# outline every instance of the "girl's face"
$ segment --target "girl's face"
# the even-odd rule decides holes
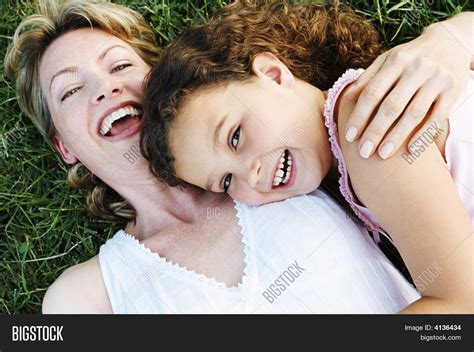
[[[118,38],[100,30],[86,28],[68,32],[57,39],[48,47],[43,56],[39,68],[41,88],[47,102],[57,134],[52,142],[65,161],[72,164],[79,160],[90,170],[105,182],[109,184],[116,182],[132,183],[134,173],[147,168],[149,164],[140,157],[138,144],[142,110],[142,83],[150,68],[140,57],[130,45]]]
[[[253,63],[254,76],[244,82],[233,82],[213,88],[204,88],[192,93],[185,99],[176,119],[170,127],[169,140],[171,152],[175,158],[174,164],[177,178],[214,192],[228,192],[233,199],[256,205],[285,199],[292,196],[309,193],[318,187],[330,168],[332,157],[323,118],[324,94],[309,84],[294,78],[287,68],[271,54],[264,53],[256,57]]]

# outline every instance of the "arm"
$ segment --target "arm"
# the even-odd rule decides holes
[[[68,269],[60,275],[58,279],[49,287],[43,300],[42,310],[43,314],[113,314],[112,309],[102,277],[98,258],[94,257],[88,261],[74,266]]]
[[[384,161],[376,155],[366,159],[360,157],[357,145],[345,141],[342,134],[349,115],[354,106],[352,101],[342,98],[339,104],[339,119],[341,147],[345,158],[354,191],[361,202],[373,212],[386,230],[390,233],[412,276],[416,281],[430,265],[435,264],[442,269],[438,276],[425,287],[418,287],[424,298],[409,306],[404,313],[461,313],[474,312],[474,283],[472,279],[473,241],[473,229],[442,157],[435,143],[431,144],[411,165],[402,157],[405,147],[397,152],[391,159]]]
[[[348,98],[357,102],[348,122],[344,137],[349,141],[358,140],[360,153],[367,157],[377,152],[383,158],[391,157],[413,130],[423,126],[417,134],[412,137],[410,144],[430,125],[435,121],[441,122],[446,120],[452,108],[467,83],[469,68],[474,69],[474,12],[463,12],[448,20],[430,25],[418,38],[398,46],[381,55],[361,76],[348,94]],[[427,113],[433,103],[435,104],[431,116],[427,118]],[[348,133],[350,127],[354,127],[358,133]],[[365,141],[371,142],[365,145],[373,148],[361,148]]]
[[[436,28],[439,30],[444,30],[452,35],[455,40],[462,46],[466,49],[467,54],[471,54],[470,63],[470,69],[474,71],[474,12],[464,12],[459,14],[448,20],[431,25],[430,27]]]

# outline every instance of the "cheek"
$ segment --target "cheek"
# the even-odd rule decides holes
[[[73,103],[69,104],[68,107],[63,109],[60,115],[53,118],[53,123],[56,130],[63,140],[68,142],[70,144],[77,144],[79,140],[82,144],[86,144],[88,137],[92,133],[94,132],[89,130],[95,126],[88,126],[88,118],[87,120],[88,113],[85,107],[87,105],[80,101],[82,99],[78,99]]]
[[[151,69],[147,67],[140,70],[133,75],[131,84],[134,89],[142,94],[143,92],[143,83],[145,79],[146,76],[150,70]]]
[[[232,192],[229,192],[229,196],[233,199],[246,204],[251,205],[258,205],[262,204],[261,199],[262,198],[257,192],[250,188],[242,186],[236,186]]]
[[[252,156],[263,155],[267,155],[277,148],[281,146],[282,140],[283,130],[274,125],[270,125],[267,123],[258,122],[249,126],[244,130],[246,131],[245,138],[245,147],[244,149],[251,152]]]
[[[145,75],[134,78],[130,85],[133,90],[140,95],[140,99],[142,97],[143,93],[143,82],[145,78]]]

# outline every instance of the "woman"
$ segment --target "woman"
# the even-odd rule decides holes
[[[229,297],[237,291],[244,290],[258,301],[246,300],[239,311],[287,311],[291,312],[304,311],[307,301],[290,306],[299,299],[290,300],[274,288],[277,284],[291,292],[292,288],[275,280],[290,280],[286,272],[292,277],[292,287],[305,288],[296,286],[302,280],[314,282],[304,275],[305,266],[295,262],[274,263],[259,250],[269,246],[273,233],[265,233],[265,224],[261,224],[261,237],[253,238],[253,247],[248,238],[241,238],[233,202],[225,197],[196,190],[183,191],[160,184],[152,176],[145,161],[140,159],[132,165],[123,156],[138,142],[143,79],[158,56],[152,32],[140,16],[131,10],[111,4],[69,3],[58,5],[53,2],[51,7],[43,9],[43,17],[32,18],[21,25],[6,59],[7,73],[16,78],[19,101],[23,109],[51,141],[64,160],[70,164],[82,163],[90,172],[83,179],[73,178],[76,182],[92,184],[89,200],[91,210],[99,215],[124,217],[130,220],[123,233],[119,231],[112,244],[101,249],[101,255],[65,271],[49,289],[44,299],[43,312],[48,313],[74,313],[146,312],[146,303],[161,301],[161,312],[195,311],[190,307],[170,306],[175,296],[184,295],[183,291],[155,291],[156,297],[146,297],[153,290],[149,286],[159,280],[155,275],[179,273],[203,285],[214,286]],[[379,278],[384,285],[374,281],[371,289],[357,281],[345,284],[342,288],[359,287],[352,307],[316,307],[313,311],[355,311],[388,312],[396,307],[401,309],[418,298],[387,264],[371,244],[362,235],[356,238],[358,245],[347,248],[351,254],[346,262],[335,261],[347,252],[334,252],[335,266],[341,264],[341,276],[351,276],[348,268],[370,254],[375,261],[371,268],[380,267],[380,272],[372,278]],[[324,231],[315,235],[315,254],[320,246],[343,243],[358,227],[348,220],[338,229],[328,226],[335,223],[334,218],[322,218],[321,228],[325,221],[328,230],[337,233],[334,237]],[[279,203],[255,209],[239,209],[241,227],[255,226],[255,221],[244,221],[283,212]],[[98,132],[99,123],[113,113],[124,114],[121,107],[131,115],[118,124],[109,139]],[[437,43],[443,30],[434,26],[418,39],[417,51]],[[341,214],[337,207],[322,193],[310,202],[324,214]],[[327,275],[325,296],[338,296],[331,287],[342,289]],[[443,43],[444,50],[458,51],[460,57],[466,57],[465,52],[448,41]],[[120,255],[121,248],[133,249],[135,256],[124,262]],[[214,311],[223,306],[216,301],[203,304],[205,311]],[[466,29],[465,22],[455,18],[451,23],[461,31]],[[373,291],[377,308],[367,303],[365,298]],[[136,270],[138,265],[141,276],[127,276],[126,270]],[[444,66],[435,55],[427,65]],[[110,275],[116,266],[123,270],[123,277]],[[20,37],[20,31],[30,23],[36,26]],[[287,228],[286,234],[302,230],[300,225]],[[158,273],[153,270],[159,262],[167,269]],[[452,79],[455,86],[462,90],[463,80]],[[398,288],[397,293],[383,293],[386,287]],[[462,78],[462,68],[455,68],[454,74]],[[199,304],[194,295],[193,300],[182,299],[189,304]],[[333,302],[352,302],[346,296]],[[306,292],[308,301],[317,294]],[[259,281],[259,275],[273,280]],[[359,277],[364,278],[364,270],[358,270]],[[442,303],[449,306],[452,302],[447,298]],[[323,283],[314,280],[316,287],[322,287]],[[292,233],[293,243],[299,233]],[[410,60],[416,61],[420,56],[414,55]],[[269,273],[264,273],[265,267],[270,267]],[[318,258],[310,252],[307,257]],[[124,282],[132,286],[120,287]],[[326,273],[335,267],[326,267]]]

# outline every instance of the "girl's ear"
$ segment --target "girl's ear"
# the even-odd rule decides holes
[[[67,147],[60,138],[56,134],[53,138],[52,142],[54,147],[60,154],[62,158],[66,163],[70,164],[74,164],[78,162],[78,159],[71,153]]]
[[[252,64],[252,70],[255,75],[259,78],[270,79],[274,81],[280,85],[287,86],[291,87],[294,83],[295,79],[293,75],[287,67],[273,54],[269,52],[266,52],[259,54],[253,59]]]

